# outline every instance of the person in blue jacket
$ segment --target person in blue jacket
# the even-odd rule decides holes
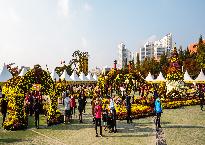
[[[159,97],[157,97],[157,99],[155,101],[155,105],[154,110],[156,114],[157,118],[156,119],[156,126],[157,128],[161,128],[160,121],[160,119],[162,111],[162,107],[161,102]]]

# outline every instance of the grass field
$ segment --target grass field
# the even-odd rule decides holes
[[[34,126],[33,117],[29,117],[29,129],[22,131],[7,131],[0,128],[0,144],[40,144],[44,145],[63,144],[76,145],[80,144],[91,145],[91,144],[95,145],[99,144],[114,145],[156,145],[156,135],[155,128],[152,117],[136,120],[134,120],[132,124],[127,124],[126,121],[117,121],[118,133],[108,133],[107,131],[103,131],[103,137],[95,137],[95,133],[94,126],[91,121],[92,121],[92,116],[90,115],[91,107],[89,103],[88,103],[86,112],[83,116],[83,122],[81,125],[78,121],[76,116],[71,124],[62,124],[49,127],[46,127],[45,117],[41,115],[40,129],[35,129]],[[205,139],[204,141],[205,133],[205,112],[200,111],[199,106],[194,106],[190,107],[186,107],[182,109],[168,110],[164,110],[161,120],[162,120],[162,126],[165,134],[166,144],[171,145],[191,144],[198,145],[205,144]],[[1,115],[0,117],[0,123],[2,120]]]
[[[205,111],[201,111],[199,106],[189,106],[191,107],[187,107],[179,109],[175,109],[165,110],[163,114],[162,115],[162,121],[163,125],[162,125],[165,135],[166,140],[168,145],[205,145]]]

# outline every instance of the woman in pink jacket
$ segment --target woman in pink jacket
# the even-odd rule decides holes
[[[102,107],[99,101],[96,101],[95,112],[95,123],[96,137],[98,137],[97,128],[97,126],[100,126],[100,135],[102,138],[102,132],[101,119],[102,111]]]

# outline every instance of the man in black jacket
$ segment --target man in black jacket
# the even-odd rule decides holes
[[[35,125],[38,130],[39,127],[39,120],[40,108],[40,104],[38,99],[36,99],[33,107],[35,118]]]
[[[199,92],[200,106],[202,111],[203,111],[204,99],[204,93],[202,89],[202,85],[200,83],[199,88]]]
[[[3,125],[3,124],[5,120],[7,112],[7,109],[8,103],[5,97],[5,94],[2,94],[2,98],[1,107],[1,111],[3,118],[2,127]]]
[[[131,112],[131,107],[130,96],[126,95],[126,101],[127,115],[127,123],[132,123]]]

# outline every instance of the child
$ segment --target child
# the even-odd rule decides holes
[[[110,111],[108,115],[107,121],[107,125],[109,130],[109,133],[113,132],[114,128],[114,126],[113,115],[111,111]]]
[[[106,132],[107,124],[108,112],[106,108],[106,104],[105,106],[104,104],[102,117],[104,128],[104,129]]]

